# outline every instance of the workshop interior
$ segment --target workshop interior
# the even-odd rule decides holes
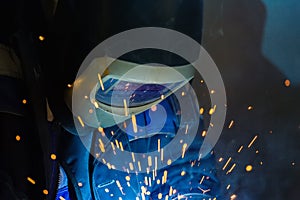
[[[0,199],[7,200],[177,200],[277,200],[281,199],[298,200],[300,194],[300,2],[296,0],[213,0],[85,0],[0,0],[0,9]]]

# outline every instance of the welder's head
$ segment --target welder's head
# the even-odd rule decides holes
[[[80,95],[72,99],[80,103],[75,107],[70,105],[74,117],[80,120],[88,126],[97,127],[108,127],[125,120],[133,114],[138,114],[148,109],[152,106],[160,102],[172,93],[185,85],[193,76],[193,70],[190,63],[176,54],[163,50],[159,50],[148,48],[131,51],[119,57],[111,55],[108,56],[118,59],[108,65],[104,61],[100,67],[101,58],[93,60],[89,64],[91,69],[87,69],[89,76],[84,75],[77,77],[73,88]],[[96,27],[97,30],[91,29],[82,29],[77,31],[81,33],[79,40],[72,44],[78,43],[78,48],[71,47],[73,51],[67,51],[72,62],[62,62],[61,66],[55,66],[74,70],[74,66],[79,66],[82,61],[82,55],[86,55],[92,48],[115,35],[134,29],[144,27],[160,27],[179,32],[188,36],[199,43],[201,43],[202,35],[202,0],[192,0],[187,2],[179,0],[169,1],[155,1],[147,2],[135,0],[133,2],[107,1],[104,3],[92,8],[89,16],[92,16],[93,20],[85,20],[85,27]],[[53,113],[58,116],[60,121],[68,121],[69,124],[65,123],[65,128],[71,132],[77,133],[73,126],[66,118],[71,118],[69,111],[66,115],[60,107]],[[73,77],[68,79],[68,83],[74,81],[74,73],[67,70],[60,70],[66,73],[61,75],[63,79],[67,77]],[[95,84],[90,79],[92,76],[98,79],[99,84]],[[91,110],[91,107],[83,102],[88,102],[94,106],[98,106],[95,110]],[[92,10],[102,10],[106,12],[92,12]],[[160,39],[168,38],[168,34]],[[68,99],[71,105],[75,104]],[[123,109],[125,105],[129,109]],[[53,91],[54,97],[57,92]],[[179,39],[177,42],[181,44]]]
[[[156,63],[152,64],[139,64],[118,59],[107,58],[98,58],[93,60],[88,68],[76,79],[74,86],[76,90],[76,96],[72,99],[81,106],[73,107],[73,114],[80,117],[83,122],[89,126],[106,128],[122,122],[131,117],[147,110],[168,98],[172,94],[185,85],[193,78],[194,72],[193,66],[189,64],[178,66],[171,66],[171,67]],[[107,63],[110,63],[107,68]],[[98,80],[95,82],[95,77]]]

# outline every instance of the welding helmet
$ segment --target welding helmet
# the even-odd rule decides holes
[[[166,97],[172,93],[165,89],[171,87],[174,92],[182,87],[188,81],[192,79],[193,74],[190,63],[176,55],[170,55],[170,52],[159,51],[155,51],[148,49],[128,53],[120,57],[108,56],[116,60],[108,66],[102,66],[104,71],[100,72],[99,66],[95,69],[97,65],[103,58],[96,59],[89,63],[91,69],[87,69],[88,73],[93,74],[96,80],[99,72],[103,82],[104,89],[103,91],[100,84],[91,83],[88,76],[82,75],[75,78],[78,68],[84,59],[96,45],[113,36],[128,30],[143,27],[160,27],[169,29],[183,33],[199,43],[201,43],[202,33],[202,0],[184,1],[179,0],[173,1],[110,1],[104,0],[95,5],[91,3],[81,2],[76,2],[76,8],[83,12],[74,18],[80,24],[75,26],[74,34],[66,35],[70,41],[77,41],[66,45],[66,49],[63,48],[57,51],[59,40],[51,46],[47,63],[46,73],[49,78],[47,81],[48,97],[49,104],[54,115],[66,130],[76,135],[78,134],[72,122],[80,117],[86,126],[98,127],[99,125],[104,127],[112,125],[111,119],[117,119],[116,122],[120,122],[127,118],[124,114],[120,113],[124,109],[117,109],[121,103],[124,108],[123,96],[118,101],[110,98],[112,93],[126,95],[115,86],[121,86],[129,83],[131,87],[127,94],[135,87],[136,95],[128,105],[128,115],[139,113],[157,103],[161,101],[162,96]],[[78,90],[79,95],[78,101],[82,101],[75,108],[71,93],[76,87],[80,88],[85,88],[87,90]],[[90,108],[84,103],[90,102],[95,106],[97,103],[99,107],[94,113],[90,114]],[[172,74],[176,69],[184,78],[184,82],[182,77],[177,80]],[[123,76],[128,70],[135,73],[130,73],[134,78]],[[146,102],[140,98],[145,96],[150,97]],[[67,26],[62,26],[66,32],[70,31]],[[161,91],[154,95],[153,89]],[[168,67],[162,67],[164,65],[172,67],[172,73]],[[89,13],[88,18],[94,20],[86,20],[87,15],[85,13]],[[153,65],[150,63],[158,63],[162,66]],[[147,87],[145,94],[141,95],[141,93]],[[81,100],[88,97],[85,102]],[[67,87],[70,83],[73,87]],[[90,29],[86,27],[96,27]],[[139,85],[143,83],[143,88]],[[111,106],[110,103],[116,104]],[[131,70],[134,66],[135,70]],[[80,84],[85,85],[81,87]]]
[[[77,79],[74,84],[74,90],[76,90],[76,95],[73,95],[73,101],[77,106],[72,108],[74,116],[79,116],[83,123],[92,127],[101,127],[106,128],[122,122],[134,115],[141,113],[164,100],[165,99],[188,83],[194,77],[194,67],[190,64],[169,67],[163,65],[151,64],[139,64],[118,59],[107,58],[98,58],[93,60],[90,65]],[[107,63],[112,63],[107,67]]]

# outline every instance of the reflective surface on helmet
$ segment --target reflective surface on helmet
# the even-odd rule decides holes
[[[134,82],[124,81],[120,81],[114,78],[110,78],[103,83],[103,90],[100,86],[96,94],[96,100],[104,104],[113,106],[118,107],[124,107],[124,99],[127,99],[127,97],[130,97],[127,103],[127,107],[135,107],[151,103],[161,98],[161,96],[170,93],[172,89],[179,87],[182,82],[173,83],[159,84],[147,84]],[[112,99],[113,94],[116,96]]]
[[[141,138],[145,137],[149,137],[158,134],[165,134],[165,137],[169,136],[174,137],[176,132],[178,131],[178,127],[174,124],[179,124],[180,117],[179,112],[179,108],[175,111],[170,105],[170,101],[176,100],[171,96],[164,101],[139,114],[136,117],[136,123],[138,127],[138,131],[134,131],[134,125],[132,120],[125,120],[126,126],[125,131],[128,136],[130,141]]]

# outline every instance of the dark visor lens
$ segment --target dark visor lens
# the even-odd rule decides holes
[[[99,88],[96,94],[96,100],[104,104],[109,105],[116,107],[124,107],[124,99],[125,99],[128,107],[134,107],[141,106],[146,104],[151,103],[159,99],[162,95],[166,95],[181,84],[181,82],[161,84],[147,84],[131,82],[123,81],[119,81],[116,79],[111,78],[103,83],[104,89]]]

